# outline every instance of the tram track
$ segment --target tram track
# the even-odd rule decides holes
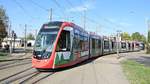
[[[5,84],[35,84],[44,79],[55,73],[56,72],[40,72],[36,70],[31,67],[30,67],[26,69],[21,71],[9,76],[2,79],[0,79],[0,83]]]
[[[32,59],[29,57],[32,57],[32,55],[26,55],[31,53],[27,53],[24,55],[17,56],[14,58],[9,58],[8,56],[8,59],[0,60],[0,64],[2,62],[15,61],[19,60]],[[11,57],[13,57],[12,55]]]
[[[0,79],[0,82],[4,81],[14,76],[18,75],[31,69],[33,68],[31,67],[30,67],[26,69],[18,72],[9,76],[8,76],[4,78]]]
[[[0,70],[7,69],[7,68],[16,67],[16,66],[21,66],[21,65],[30,64],[31,63],[31,61],[26,61],[27,62],[19,63],[19,64],[15,64],[14,62],[13,64],[12,63],[7,65],[3,66],[0,67]],[[12,65],[11,65],[12,64]]]
[[[30,80],[34,77],[40,74],[38,72],[25,79],[19,82],[21,83],[18,84],[23,84]]]
[[[4,60],[0,60],[0,62],[4,62],[13,61],[21,60],[32,59],[30,58],[18,58],[14,59],[10,59]]]
[[[51,72],[51,73],[44,76],[40,78],[33,82],[31,83],[34,84],[35,84],[44,79],[54,74],[56,72]]]
[[[28,76],[34,77],[35,76],[39,74],[39,72],[38,71],[34,71],[20,76],[18,76],[6,81],[5,83],[9,84],[15,82],[16,82],[16,81]],[[21,84],[20,82],[19,84]],[[31,77],[29,77],[29,78],[30,78]]]
[[[0,63],[0,67],[6,66],[17,63],[18,62],[20,62],[25,61],[29,59],[21,59],[23,60],[13,60],[13,61],[1,64]],[[31,60],[30,58],[29,61],[31,61]]]
[[[37,73],[25,79],[20,81],[21,82],[17,82],[17,83],[22,84],[35,84],[44,79],[48,77],[53,74],[55,73],[53,72],[48,73],[40,72],[38,73]]]

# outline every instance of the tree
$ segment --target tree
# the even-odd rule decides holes
[[[132,34],[131,38],[132,36],[132,40],[139,41],[141,40],[141,34],[138,32],[132,33]]]
[[[148,38],[147,47],[147,53],[150,54],[150,30],[148,30],[148,36],[147,40]]]
[[[141,35],[141,39],[139,41],[146,43],[146,37],[143,35]]]
[[[150,29],[148,32],[148,43],[150,43]]]
[[[8,17],[7,17],[4,9],[1,5],[0,7],[0,46],[1,44],[1,43],[6,36],[7,36],[7,32],[8,22]]]
[[[122,40],[131,40],[131,36],[126,32],[123,32],[121,35]]]
[[[30,32],[27,36],[27,40],[35,40],[34,35],[31,33]]]

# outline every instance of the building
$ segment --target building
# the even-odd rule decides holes
[[[12,41],[12,46],[17,47],[21,47],[22,41],[20,38],[15,39],[15,42],[14,39],[8,38],[4,38],[3,43],[2,41],[2,45],[3,49],[5,45],[10,45]]]
[[[24,40],[23,40],[20,38],[16,38],[15,40],[10,38],[4,38],[3,42],[2,43],[2,47],[3,49],[5,45],[9,45],[9,47],[12,41],[12,47],[18,48],[23,47],[24,47],[24,42],[25,44]],[[33,47],[35,40],[29,40],[25,43],[27,43],[26,46],[29,47]]]

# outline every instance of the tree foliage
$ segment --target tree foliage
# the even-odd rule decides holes
[[[148,32],[148,43],[150,43],[150,29]]]
[[[150,54],[150,29],[148,32],[148,37],[147,40],[148,38],[147,47],[147,53]]]
[[[131,38],[130,34],[126,33],[128,32],[123,32],[121,35],[122,40],[131,40]]]
[[[134,32],[136,33],[133,33],[131,37],[132,37],[132,40],[137,41],[141,41],[145,43],[146,43],[146,37],[138,32]]]
[[[131,35],[126,32],[123,32],[121,35],[122,40],[129,40],[140,41],[146,43],[146,37],[138,32],[131,33],[133,34],[130,36]]]
[[[138,32],[134,32],[136,33],[132,33],[132,40],[139,41],[140,41],[141,37],[140,33]]]
[[[34,35],[31,33],[30,32],[27,36],[27,40],[35,40]]]
[[[138,41],[141,41],[145,43],[146,43],[146,37],[143,35],[141,35],[141,39]]]
[[[8,18],[3,7],[1,5],[0,8],[0,45],[4,37],[5,38],[7,36],[7,32],[8,22]]]

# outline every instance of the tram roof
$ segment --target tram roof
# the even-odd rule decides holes
[[[72,27],[80,30],[81,31],[86,31],[84,29],[77,25],[71,22],[63,21],[50,21],[52,22],[48,22],[43,25],[44,26],[59,26],[60,27],[63,23],[66,24],[67,23],[71,25],[69,26],[73,26]]]
[[[52,22],[48,22],[43,25],[44,26],[59,26],[60,27],[61,26],[63,22],[61,21],[50,21]]]

